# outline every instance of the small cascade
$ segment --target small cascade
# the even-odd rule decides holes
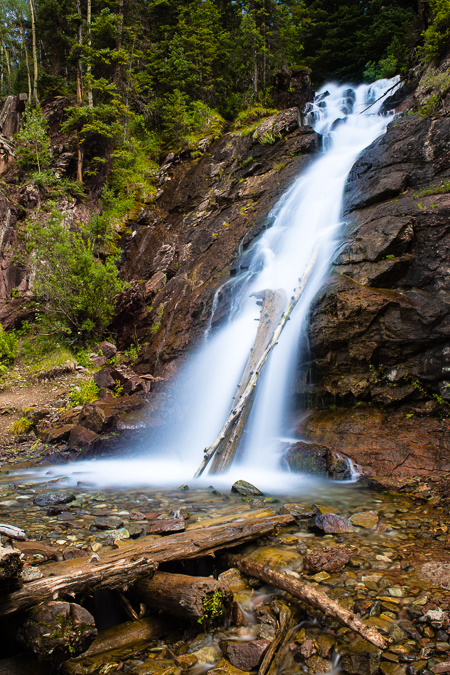
[[[136,483],[149,482],[153,484],[172,485],[190,480],[202,459],[204,449],[213,442],[227,417],[256,335],[260,312],[257,302],[258,293],[266,289],[283,289],[290,298],[314,251],[318,254],[306,288],[270,356],[258,384],[253,408],[242,437],[237,468],[233,465],[226,479],[227,485],[235,477],[252,481],[262,488],[269,485],[272,492],[305,479],[282,471],[279,467],[280,439],[293,435],[287,424],[286,414],[293,375],[300,357],[299,344],[305,344],[304,331],[311,302],[323,283],[339,244],[343,195],[347,176],[358,155],[384,131],[389,119],[377,114],[385,94],[393,88],[396,80],[381,80],[371,85],[361,85],[355,88],[330,84],[319,92],[307,115],[307,123],[312,124],[323,140],[323,151],[282,197],[268,216],[271,225],[242,255],[246,257],[236,264],[236,276],[225,283],[214,298],[213,311],[202,346],[188,361],[184,371],[168,392],[173,418],[162,433],[152,439],[141,458],[100,462],[82,467],[89,472],[89,480],[95,480],[95,471],[112,484],[130,483],[134,473]],[[215,328],[215,312],[220,312],[219,328]],[[228,315],[224,314],[224,294],[227,299]],[[205,475],[201,483],[212,480]],[[82,470],[79,462],[73,471]]]

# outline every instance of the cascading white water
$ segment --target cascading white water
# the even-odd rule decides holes
[[[284,288],[289,297],[304,271],[313,250],[318,249],[317,261],[307,287],[269,360],[260,382],[245,441],[246,452],[239,468],[233,466],[226,478],[214,476],[215,485],[242,477],[272,491],[297,487],[304,478],[283,474],[278,468],[277,448],[281,437],[290,431],[285,426],[286,396],[298,356],[298,345],[310,303],[320,288],[338,245],[343,195],[347,175],[360,152],[384,132],[388,119],[377,114],[383,101],[379,98],[396,83],[392,80],[381,80],[371,85],[362,85],[353,89],[346,86],[328,85],[319,93],[308,120],[323,137],[324,151],[296,181],[272,211],[274,222],[253,247],[248,268],[228,284],[234,287],[234,297],[227,324],[215,332],[208,329],[206,342],[191,359],[173,387],[172,405],[175,412],[168,431],[153,440],[145,458],[77,463],[72,466],[77,479],[85,472],[83,479],[106,485],[129,485],[133,484],[174,485],[189,481],[203,458],[203,449],[212,443],[225,420],[256,334],[259,309],[250,294],[267,288]],[[212,480],[206,475],[198,481],[207,484]],[[63,473],[71,475],[66,465]]]

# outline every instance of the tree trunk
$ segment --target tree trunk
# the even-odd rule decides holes
[[[93,102],[92,79],[91,54],[90,52],[92,44],[91,27],[91,0],[87,0],[87,23],[88,37],[89,57],[86,69],[87,73],[87,86],[88,106],[93,109]]]
[[[215,527],[201,529],[168,536],[157,540],[143,538],[126,547],[108,553],[102,559],[94,555],[89,561],[74,565],[73,561],[49,564],[39,567],[44,575],[41,579],[27,583],[23,588],[8,595],[0,600],[0,616],[8,615],[31,607],[41,602],[67,595],[72,595],[82,592],[91,592],[103,588],[115,588],[122,587],[151,574],[157,567],[160,562],[196,558],[214,554],[217,550],[235,546],[271,533],[279,527],[294,522],[292,516],[274,516],[265,519],[261,518]]]
[[[35,16],[33,4],[33,0],[29,0],[30,14],[31,18],[32,36],[32,42],[33,64],[33,97],[37,105],[39,103],[37,91],[38,69],[37,51],[36,42]]]
[[[241,572],[257,578],[266,583],[283,590],[306,603],[322,611],[326,615],[335,619],[345,626],[358,633],[365,639],[381,649],[387,648],[386,642],[376,629],[366,625],[353,613],[343,608],[324,593],[318,590],[306,582],[293,579],[285,574],[273,571],[270,567],[261,564],[247,557],[231,554],[223,555],[224,563],[230,567],[235,567]]]
[[[195,474],[195,478],[201,475],[211,459],[217,451],[222,449],[227,442],[234,428],[237,426],[242,415],[248,416],[249,412],[248,406],[250,405],[254,396],[254,391],[259,377],[272,350],[275,346],[283,329],[302,294],[306,286],[313,269],[317,254],[317,249],[314,249],[304,273],[289,302],[286,308],[273,331],[269,341],[248,380],[237,403],[233,402],[233,407],[225,423],[213,444],[204,450],[204,458],[200,466]],[[233,438],[233,447],[237,447],[240,437]],[[240,433],[242,433],[244,424],[240,424]],[[232,458],[226,465],[231,464]]]
[[[276,654],[286,641],[286,638],[295,624],[291,609],[282,603],[279,603],[279,614],[278,618],[279,626],[275,638],[271,643],[265,654],[258,671],[258,675],[266,675],[271,665]]]
[[[29,62],[28,53],[25,42],[24,37],[23,28],[21,24],[20,25],[19,30],[23,49],[24,51],[26,67],[27,74],[28,94],[28,102],[31,103],[32,96],[31,79],[30,69]]]
[[[227,617],[231,609],[233,594],[227,586],[210,577],[192,577],[187,575],[166,573],[158,571],[151,579],[142,579],[134,584],[131,592],[136,601],[142,602],[151,609],[167,614],[207,625],[212,618],[210,613],[213,612],[218,619]],[[212,610],[211,600],[214,602],[214,609]]]
[[[78,17],[77,36],[77,42],[78,48],[76,70],[77,102],[77,104],[80,108],[83,104],[83,78],[81,54],[83,38],[82,31],[82,21],[81,4],[80,0],[77,0],[76,4]],[[83,181],[83,151],[82,144],[80,140],[80,128],[77,131],[77,182],[82,183]]]

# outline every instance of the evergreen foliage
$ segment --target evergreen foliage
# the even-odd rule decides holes
[[[47,167],[50,161],[50,141],[47,132],[48,124],[39,106],[33,107],[28,104],[22,117],[20,130],[16,135],[16,152],[18,164],[23,167],[32,171],[36,169],[39,174]]]

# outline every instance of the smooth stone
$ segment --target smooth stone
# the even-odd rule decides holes
[[[319,582],[323,581],[330,578],[330,576],[327,572],[323,571],[316,574],[311,577],[314,581]]]
[[[338,508],[334,506],[326,505],[314,504],[313,507],[315,511],[316,515],[320,515],[335,514],[339,513],[339,509]]]
[[[406,667],[392,662],[383,661],[380,666],[380,669],[383,675],[406,675]]]
[[[96,518],[92,524],[90,528],[94,527],[105,530],[109,529],[111,530],[120,528],[123,524],[122,518],[115,516]]]
[[[305,660],[305,663],[307,667],[307,673],[313,675],[317,675],[325,673],[330,673],[332,668],[330,661],[327,660],[316,654]]]
[[[43,575],[39,568],[34,566],[29,566],[25,565],[22,570],[21,575],[21,579],[25,582],[29,582],[34,581],[43,577]]]
[[[272,547],[265,548],[259,548],[252,552],[249,557],[261,563],[272,567],[278,571],[282,571],[287,568],[296,570],[302,565],[303,557],[296,551]]]
[[[314,516],[316,512],[308,506],[304,504],[298,503],[290,503],[282,506],[279,510],[280,514],[286,514],[291,515],[295,517],[302,518],[308,518]]]
[[[197,651],[192,653],[196,656],[199,664],[215,664],[223,657],[222,651],[217,643],[211,643],[211,644]]]
[[[270,645],[270,641],[263,639],[246,642],[237,642],[225,641],[221,643],[223,652],[230,661],[232,665],[244,671],[250,671],[258,667],[261,663],[265,653]]]
[[[224,658],[219,661],[219,663],[207,672],[210,675],[249,675],[249,673],[233,666],[230,662]]]
[[[372,529],[375,528],[378,522],[378,515],[372,511],[362,512],[354,514],[349,518],[350,522],[354,525],[368,529]]]
[[[244,496],[264,496],[264,493],[250,483],[244,480],[237,480],[232,486],[231,491],[238,493]]]
[[[75,495],[69,492],[63,491],[59,491],[61,492],[48,493],[36,495],[33,500],[34,504],[41,507],[49,507],[58,504],[66,504],[70,502],[75,500]]]
[[[355,531],[353,526],[347,518],[334,514],[328,514],[324,515],[315,516],[314,525],[319,529],[330,534],[337,534],[353,532]]]

